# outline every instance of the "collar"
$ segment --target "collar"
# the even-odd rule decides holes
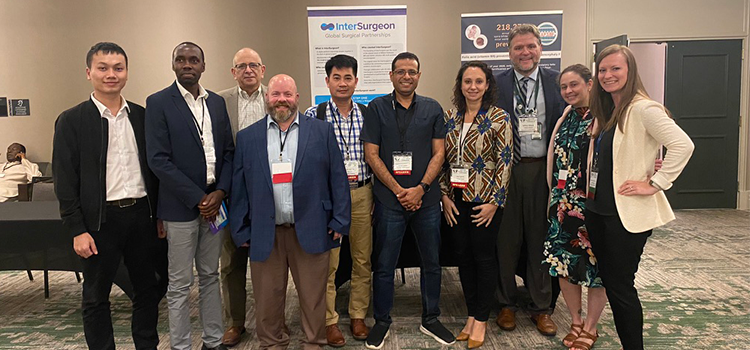
[[[177,81],[175,81],[176,84],[181,94],[185,99],[188,95],[192,97],[192,94],[187,90]],[[201,98],[206,99],[207,99],[208,95],[207,91],[199,84],[199,94],[198,98],[194,99],[197,100]]]
[[[534,70],[529,76],[533,81],[537,81],[538,76],[539,72],[539,67],[537,64],[537,66]],[[516,79],[516,80],[520,82],[523,77],[524,79],[524,75],[521,74],[514,69],[514,71],[513,69]]]
[[[121,107],[117,114],[113,114],[106,106],[94,97],[94,92],[92,92],[90,96],[91,100],[93,101],[100,113],[100,117],[104,117],[104,115],[105,111],[109,111],[111,115],[115,117],[120,114],[123,110],[123,109],[127,110],[128,113],[130,113],[130,109],[128,105],[126,100],[121,96],[120,95],[121,101]]]
[[[248,99],[255,98],[259,97],[259,95],[263,94],[263,85],[261,84],[256,91],[251,94],[249,94],[243,90],[238,86],[237,87],[239,96],[244,99]]]
[[[280,129],[280,128],[278,124],[270,115],[271,114],[266,114],[267,128],[268,129],[273,125]],[[296,124],[299,125],[299,119],[300,113],[297,111],[293,122],[290,125],[288,130],[287,128],[287,131],[291,130],[291,127]]]
[[[332,99],[329,100],[329,105],[331,106],[332,110],[332,112],[335,112],[340,115],[338,106],[336,104]],[[353,99],[349,99],[352,104],[352,108],[350,112],[350,116],[355,110],[359,110],[358,104],[354,102]]]
[[[400,104],[396,98],[396,93],[395,88],[390,95],[392,99],[392,104],[394,109],[395,109],[397,105],[407,110],[413,108],[413,107],[416,103],[418,98],[418,93],[417,95],[416,90],[413,95],[412,102],[408,108],[404,107]]]

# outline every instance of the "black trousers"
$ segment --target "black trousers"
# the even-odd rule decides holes
[[[164,281],[160,255],[166,255],[165,245],[157,238],[156,228],[150,216],[148,202],[144,197],[133,206],[122,208],[111,206],[106,206],[106,222],[102,224],[100,231],[90,232],[94,240],[98,254],[82,260],[84,277],[82,296],[83,322],[85,336],[89,349],[115,349],[110,308],[109,296],[115,275],[123,258],[133,287],[133,305],[131,325],[132,334],[136,349],[156,349],[159,342],[157,331],[158,305],[163,295]]]
[[[498,300],[501,308],[517,309],[518,293],[515,277],[521,251],[525,246],[526,262],[526,275],[524,280],[531,298],[531,303],[528,307],[530,314],[548,314],[552,312],[550,306],[552,295],[552,279],[548,272],[549,264],[542,264],[545,259],[543,252],[548,227],[547,216],[547,207],[549,192],[546,181],[546,161],[525,163],[521,162],[513,166],[510,180],[505,210],[497,241],[497,253],[499,264],[499,287]]]
[[[585,210],[585,221],[593,250],[599,265],[599,273],[606,290],[618,334],[624,350],[644,350],[643,337],[643,310],[634,283],[637,270],[647,239],[652,234],[651,230],[641,233],[631,233],[624,228],[618,215],[610,216],[604,216]]]
[[[496,245],[498,232],[504,209],[498,208],[489,227],[482,226],[478,227],[472,221],[471,215],[478,213],[479,211],[471,209],[483,203],[464,202],[460,197],[461,191],[456,191],[455,202],[459,214],[456,218],[458,223],[451,228],[451,234],[458,263],[459,275],[469,316],[483,322],[488,320],[497,284],[498,264],[496,254]]]

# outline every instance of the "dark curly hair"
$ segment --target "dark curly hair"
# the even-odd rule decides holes
[[[471,67],[475,67],[481,69],[484,73],[488,86],[482,98],[482,109],[488,109],[496,103],[497,85],[492,70],[488,67],[486,63],[479,61],[469,61],[462,65],[458,72],[453,89],[453,95],[451,99],[453,104],[460,113],[465,113],[467,106],[465,98],[462,92],[462,85],[463,75],[466,70]]]

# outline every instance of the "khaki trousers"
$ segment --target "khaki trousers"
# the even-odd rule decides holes
[[[251,261],[250,265],[256,309],[256,330],[261,349],[284,349],[289,346],[290,336],[285,321],[285,305],[288,277],[290,269],[296,287],[300,305],[302,328],[305,336],[302,342],[302,349],[318,349],[327,344],[325,332],[325,290],[326,276],[329,259],[329,252],[317,254],[307,254],[300,245],[294,227],[276,226],[274,245],[269,258],[264,261]]]
[[[372,219],[371,212],[373,203],[372,182],[362,187],[351,190],[352,214],[349,238],[352,261],[351,291],[348,308],[350,319],[364,319],[369,307],[371,292],[371,269],[372,237]],[[336,293],[335,278],[338,267],[341,247],[330,251],[326,297],[326,326],[338,324],[339,316],[335,309]]]

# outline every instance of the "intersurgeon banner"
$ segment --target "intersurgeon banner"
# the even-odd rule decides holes
[[[473,13],[461,15],[461,62],[476,60],[485,62],[496,72],[512,68],[508,52],[510,48],[508,38],[511,29],[520,24],[530,23],[535,25],[539,28],[542,47],[540,66],[546,68],[554,69],[559,71],[561,67],[562,11],[536,11],[530,12]]]
[[[312,104],[318,104],[330,99],[330,93],[325,82],[325,63],[332,57],[338,54],[346,54],[358,59],[358,84],[353,97],[355,102],[366,104],[374,98],[391,92],[393,88],[389,78],[392,59],[399,53],[406,51],[406,6],[398,6],[360,6],[338,7],[308,7],[308,22],[310,69]]]

